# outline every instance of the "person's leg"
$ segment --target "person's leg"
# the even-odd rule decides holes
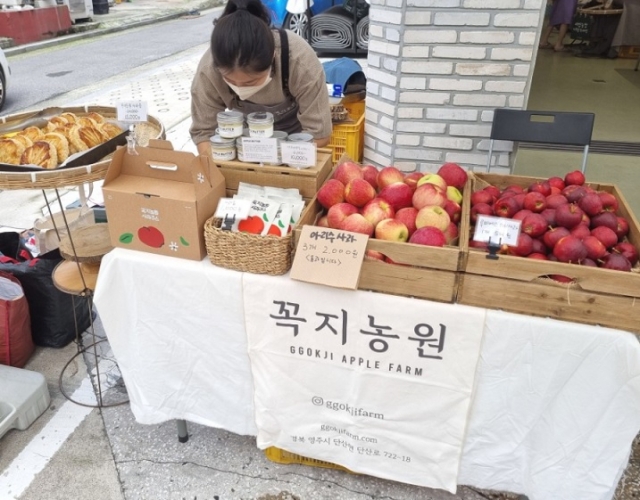
[[[553,29],[553,26],[549,25],[544,29],[544,30],[541,36],[540,42],[539,44],[539,48],[551,48],[551,46],[549,42],[549,38]]]
[[[556,51],[561,51],[565,50],[563,41],[565,37],[568,30],[568,24],[561,24],[559,30],[558,38],[554,47],[555,52]]]

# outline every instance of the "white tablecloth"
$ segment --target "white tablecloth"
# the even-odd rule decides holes
[[[488,310],[483,341],[458,483],[527,494],[531,500],[610,499],[627,461],[631,443],[640,428],[640,346],[635,336],[627,332]],[[207,261],[195,262],[117,249],[103,259],[94,300],[125,381],[135,417],[141,423],[156,423],[172,419],[183,419],[243,434],[255,434],[253,391],[244,325],[242,297],[243,274],[215,267]],[[269,277],[275,288],[286,277]],[[386,295],[372,294],[372,300],[385,300]]]

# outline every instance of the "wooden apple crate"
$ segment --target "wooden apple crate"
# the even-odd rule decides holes
[[[362,267],[358,285],[358,289],[451,303],[456,299],[460,272],[463,268],[464,260],[461,246],[432,247],[407,243],[378,240],[370,238],[366,249],[380,252],[399,264],[393,264],[365,258]],[[298,226],[314,224],[324,211],[315,197],[300,219]],[[459,234],[468,234],[470,196],[471,184],[467,183],[463,196],[462,213]],[[300,230],[295,230],[294,235],[294,247],[299,242]]]
[[[640,266],[636,265],[631,273],[558,262],[537,260],[514,256],[502,255],[496,260],[488,259],[486,251],[469,248],[469,233],[461,236],[461,244],[467,256],[458,291],[457,302],[464,304],[577,322],[605,326],[640,333]],[[595,189],[612,193],[619,201],[618,215],[627,218],[630,228],[628,239],[636,248],[640,248],[640,226],[619,189],[614,185],[589,183]],[[502,189],[510,185],[528,186],[540,178],[487,174],[475,174],[470,192],[477,190],[489,183]],[[572,279],[571,283],[563,284],[551,279],[549,275],[562,275]],[[465,227],[468,231],[472,230],[469,222]]]
[[[284,188],[297,188],[302,196],[308,200],[314,197],[320,187],[330,174],[332,167],[332,149],[319,148],[317,154],[317,161],[316,166],[305,169],[298,169],[284,165],[278,166],[264,165],[235,161],[219,161],[215,162],[225,178],[227,191],[231,193],[237,192],[240,181],[261,186],[270,186]]]

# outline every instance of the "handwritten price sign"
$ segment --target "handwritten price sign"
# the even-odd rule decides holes
[[[480,215],[477,220],[473,240],[481,242],[490,242],[496,244],[506,244],[512,246],[516,246],[520,230],[522,221],[513,219]]]
[[[117,119],[122,122],[131,123],[146,122],[148,118],[147,105],[147,101],[122,101],[117,103]]]

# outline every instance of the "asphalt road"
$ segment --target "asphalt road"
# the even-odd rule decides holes
[[[177,58],[181,52],[209,42],[213,21],[220,11],[209,11],[196,18],[183,18],[62,45],[14,56],[9,59],[13,75],[2,115],[18,113],[23,110],[38,108],[39,103],[86,86],[94,86],[111,77],[145,66],[152,62]]]

